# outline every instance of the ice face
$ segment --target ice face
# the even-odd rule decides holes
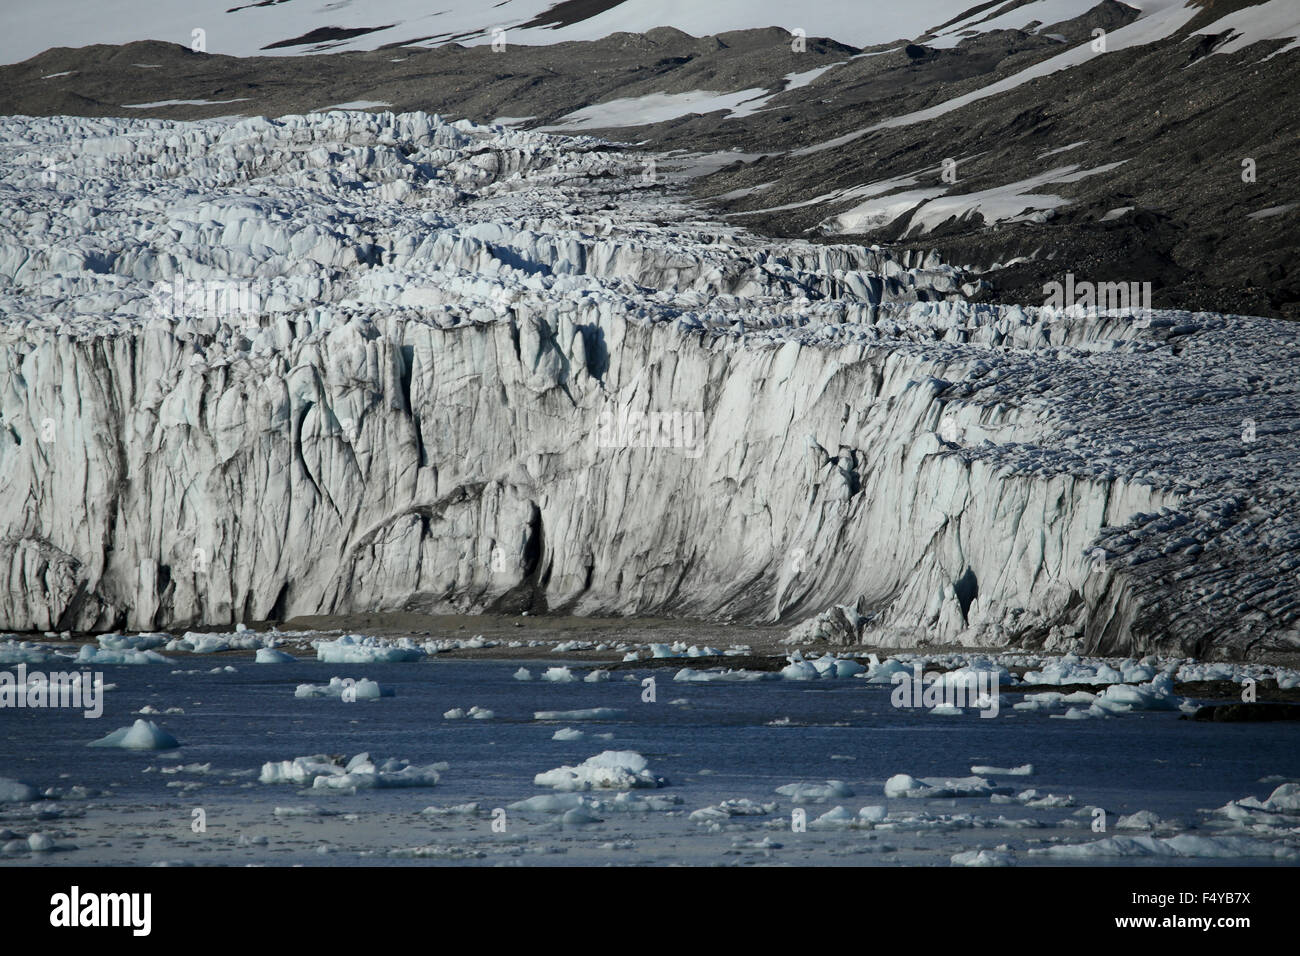
[[[0,121],[0,175],[10,188],[0,222],[0,574],[17,585],[0,594],[0,628],[141,630],[397,608],[461,612],[526,600],[594,612],[800,620],[833,608],[814,628],[835,641],[907,646],[925,639],[992,647],[1027,640],[1051,649],[1195,651],[1284,645],[1294,637],[1295,499],[1296,331],[1280,322],[1205,314],[1083,315],[961,302],[961,272],[928,258],[851,246],[762,240],[692,208],[671,178],[593,140],[444,122],[435,116],[334,113],[228,123],[20,117]],[[354,665],[378,660],[364,643],[317,647],[321,659]]]

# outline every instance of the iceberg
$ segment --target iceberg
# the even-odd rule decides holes
[[[133,750],[161,750],[178,748],[180,744],[176,738],[161,729],[154,722],[141,719],[136,720],[131,727],[120,728],[100,739],[86,745],[92,747],[115,748]]]
[[[608,789],[652,788],[664,786],[666,782],[649,771],[646,759],[639,754],[629,751],[604,751],[575,766],[565,766],[535,775],[534,782],[537,786],[550,787],[558,791],[578,791]]]

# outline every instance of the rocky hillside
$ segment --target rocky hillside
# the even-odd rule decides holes
[[[1155,306],[1296,318],[1300,311],[1295,229],[1300,193],[1294,173],[1300,14],[1290,0],[1145,0],[1132,6],[1105,0],[1100,4],[1023,2],[952,9],[911,43],[896,42],[882,20],[885,42],[864,49],[858,22],[808,9],[808,38],[773,27],[694,37],[671,27],[620,33],[599,40],[528,45],[572,34],[551,29],[561,22],[601,23],[601,9],[652,17],[629,5],[558,5],[547,27],[516,32],[526,43],[414,46],[325,55],[237,57],[159,42],[54,49],[0,70],[0,112],[40,115],[199,117],[285,114],[332,107],[430,111],[481,122],[594,133],[689,157],[697,193],[738,222],[770,235],[885,245],[899,251],[939,252],[943,260],[968,269],[984,301],[1044,304],[1044,287],[1070,273],[1091,282],[1147,283]],[[1047,10],[1066,10],[1070,18],[1042,22]]]

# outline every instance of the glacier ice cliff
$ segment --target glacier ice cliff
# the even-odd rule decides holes
[[[446,122],[435,116],[332,112],[301,118],[198,121],[0,118],[0,629],[15,630],[158,629],[360,611],[541,610],[801,622],[837,641],[1231,655],[1298,646],[1300,547],[1296,484],[1300,334],[1285,322],[1205,313],[1085,314],[964,302],[961,270],[872,248],[762,239],[690,205],[671,174],[601,141]]]

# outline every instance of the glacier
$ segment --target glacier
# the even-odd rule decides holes
[[[2,117],[0,129],[0,630],[153,631],[359,612],[547,611],[799,623],[840,644],[1018,646],[1109,655],[1245,656],[1298,646],[1300,526],[1295,517],[1300,331],[1280,320],[1192,312],[1077,312],[966,302],[969,275],[951,264],[874,247],[764,238],[719,220],[689,199],[673,156],[650,156],[604,142],[411,114],[330,112],[304,116],[200,121]]]

